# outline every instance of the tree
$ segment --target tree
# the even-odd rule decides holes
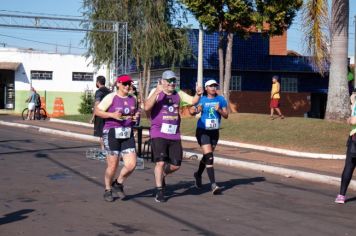
[[[135,59],[137,71],[140,73],[140,82],[142,90],[140,94],[147,94],[150,81],[150,68],[156,61],[173,67],[174,64],[182,62],[185,57],[190,54],[188,39],[186,32],[183,28],[176,28],[181,25],[181,21],[173,21],[174,17],[179,14],[181,9],[177,7],[175,0],[127,0],[123,1],[103,0],[84,0],[83,4],[85,11],[84,15],[91,19],[113,20],[123,22],[128,22],[129,40],[129,57]],[[88,32],[86,36],[86,42],[89,46],[88,55],[93,56],[93,63],[96,65],[109,64],[112,60],[113,36],[108,34]]]
[[[330,68],[328,94],[325,119],[330,120],[344,120],[350,115],[349,102],[349,93],[347,81],[347,65],[348,35],[349,13],[349,0],[333,0],[331,7],[331,23],[329,28],[327,23],[328,21],[328,0],[308,0],[305,6],[303,17],[305,24],[304,28],[308,27],[315,30],[305,31],[307,44],[313,58],[321,73],[323,73],[326,62],[330,62]],[[330,30],[331,37],[330,44],[326,39],[326,34],[322,31],[326,28]],[[330,52],[328,50],[328,45],[330,45]]]
[[[201,0],[181,0],[187,7],[201,24],[210,32],[219,31],[219,39],[218,49],[219,61],[219,82],[225,97],[229,100],[229,88],[231,76],[232,49],[234,33],[241,37],[247,37],[255,29],[260,30],[263,34],[271,36],[276,35],[281,35],[290,26],[297,10],[302,6],[302,0],[253,0],[223,0],[219,1]],[[269,27],[264,27],[265,23]],[[224,60],[224,51],[226,52]],[[226,44],[223,41],[227,40]],[[223,45],[226,45],[225,50]]]

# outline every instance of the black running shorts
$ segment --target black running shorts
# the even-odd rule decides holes
[[[94,136],[97,137],[102,137],[103,135],[103,129],[105,121],[103,118],[96,116],[95,115],[94,122]]]
[[[155,162],[164,161],[176,166],[181,166],[182,159],[183,153],[182,147],[181,140],[170,140],[162,138],[154,138],[151,140],[151,144],[154,160]]]
[[[214,130],[208,130],[197,128],[196,131],[196,137],[198,142],[200,146],[209,144],[213,146],[211,147],[215,147],[217,145],[219,138],[219,131],[218,129]]]

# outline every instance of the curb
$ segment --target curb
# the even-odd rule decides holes
[[[307,181],[320,183],[332,185],[336,186],[340,186],[340,178],[324,175],[302,171],[279,167],[271,166],[243,161],[224,158],[215,156],[214,159],[215,163],[227,166],[240,168],[252,170],[260,172],[260,171],[272,174],[279,175],[289,178],[294,178]],[[16,127],[29,128],[38,128],[40,132],[48,133],[70,137],[88,141],[98,141],[99,139],[90,135],[80,134],[64,131],[55,130],[46,128],[43,128],[36,126],[19,124],[8,122],[0,121],[0,125],[12,126]],[[198,157],[197,159],[200,160],[203,156],[200,154],[191,152],[183,151],[183,158],[190,159],[194,155]],[[356,180],[351,180],[349,187],[349,189],[356,190]]]
[[[289,156],[298,157],[308,158],[321,159],[331,159],[336,160],[345,159],[347,155],[330,154],[316,153],[302,152],[285,149],[269,147],[265,146],[256,145],[237,142],[227,141],[223,140],[219,140],[219,144],[227,146],[243,148],[250,149],[267,152],[272,153],[280,154]],[[71,121],[52,118],[51,117],[50,121],[61,123],[77,125],[79,125],[87,127],[93,127],[93,124],[89,124],[82,122]],[[181,138],[184,141],[189,141],[196,142],[196,138],[191,136],[186,136],[182,135]],[[147,131],[143,131],[144,136],[149,134],[149,132]]]
[[[240,168],[252,170],[259,172],[265,172],[271,174],[279,175],[283,176],[287,178],[294,178],[307,181],[326,184],[337,186],[339,187],[341,182],[341,177],[336,177],[319,174],[302,171],[285,168],[266,165],[254,163],[250,162],[223,158],[214,156],[214,163],[223,165],[227,166]],[[202,158],[202,155],[197,153],[189,152],[184,151],[184,158],[188,158],[196,154],[199,160]],[[356,180],[351,180],[348,188],[356,191]]]

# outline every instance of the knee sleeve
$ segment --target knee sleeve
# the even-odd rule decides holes
[[[211,152],[208,153],[203,155],[202,159],[205,164],[208,165],[213,165],[214,159],[213,153]]]

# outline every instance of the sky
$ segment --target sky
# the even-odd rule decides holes
[[[0,27],[0,47],[7,47],[30,48],[54,52],[67,53],[82,54],[86,52],[85,46],[81,42],[86,34],[78,32],[39,30],[14,28]],[[81,17],[83,12],[82,5],[82,0],[1,0],[0,10],[0,14],[33,15],[59,17]],[[287,49],[296,51],[304,55],[302,32],[301,30],[300,13],[296,18],[288,31],[287,44]],[[354,56],[355,34],[355,27],[356,1],[351,0],[350,5],[349,45],[348,56]],[[192,16],[189,19],[193,26],[199,27],[197,23]]]

